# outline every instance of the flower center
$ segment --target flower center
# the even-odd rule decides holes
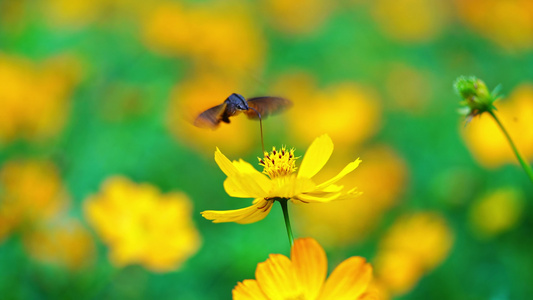
[[[298,157],[294,157],[294,148],[289,150],[284,147],[278,150],[274,147],[271,153],[265,152],[264,154],[264,158],[259,158],[259,165],[264,167],[263,173],[268,175],[271,179],[291,174],[296,170],[295,162]]]

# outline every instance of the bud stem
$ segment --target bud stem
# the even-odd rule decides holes
[[[291,228],[289,215],[288,211],[288,207],[287,205],[288,199],[283,198],[279,198],[277,199],[281,206],[283,213],[288,236],[290,245],[292,247],[294,243],[293,240],[293,236]]]
[[[488,110],[489,113],[494,119],[504,134],[508,141],[515,155],[532,182],[533,182],[533,171],[527,162],[523,159],[511,138],[509,134],[494,112],[493,110]]]

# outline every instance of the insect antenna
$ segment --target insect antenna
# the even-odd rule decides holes
[[[256,113],[259,119],[260,128],[261,142],[263,154],[263,156],[265,152],[264,143],[263,133],[262,124],[262,119],[261,115],[255,108],[251,107],[248,107]]]

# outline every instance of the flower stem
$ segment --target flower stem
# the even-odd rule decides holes
[[[292,247],[294,243],[293,241],[293,237],[288,210],[288,206],[287,205],[288,199],[283,198],[279,198],[277,199],[281,206],[283,213],[288,236],[290,245]]]
[[[527,162],[523,159],[511,138],[509,134],[494,112],[491,110],[489,110],[490,115],[492,116],[506,137],[515,155],[523,168],[529,177],[532,182],[533,182],[533,171]]]

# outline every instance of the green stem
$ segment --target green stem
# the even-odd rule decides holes
[[[287,202],[288,204],[288,199],[280,198],[277,199],[281,206],[283,213],[288,236],[290,245],[292,247],[294,243],[293,238],[292,230],[291,229],[290,220],[289,216]]]
[[[515,155],[523,168],[529,177],[532,182],[533,182],[533,171],[527,162],[523,159],[511,138],[509,134],[504,127],[496,115],[492,110],[488,110],[489,113],[494,119],[506,137]]]

